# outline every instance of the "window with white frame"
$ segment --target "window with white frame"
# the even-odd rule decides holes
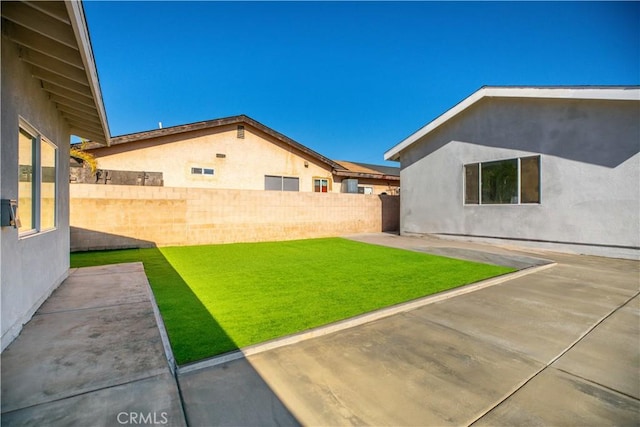
[[[210,168],[192,167],[191,170],[191,174],[196,175],[204,175],[213,176],[214,174],[214,169]]]
[[[314,192],[323,192],[325,193],[329,191],[329,180],[324,178],[315,178],[313,179],[314,187]]]
[[[468,205],[509,204],[535,204],[540,203],[540,156],[526,157],[470,164],[464,165],[464,203]]]
[[[265,175],[265,190],[272,191],[299,191],[299,178],[295,177],[275,176],[269,175]]]
[[[18,146],[18,208],[20,223],[18,230],[20,235],[27,235],[55,228],[57,220],[56,216],[57,208],[57,163],[58,151],[56,146],[45,138],[37,130],[21,119],[19,129]]]

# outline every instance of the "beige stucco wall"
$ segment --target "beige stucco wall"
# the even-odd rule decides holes
[[[399,212],[398,197],[354,194],[327,194],[254,190],[237,190],[101,185],[71,185],[71,250],[79,250],[224,243],[285,240],[334,236],[356,233],[388,231],[397,229]]]
[[[163,172],[164,178],[164,186],[175,187],[264,190],[265,175],[299,177],[300,192],[313,192],[313,177],[325,178],[332,181],[331,169],[309,156],[246,124],[243,140],[237,137],[237,125],[233,124],[216,128],[161,137],[146,141],[131,143],[93,150],[98,159],[99,167],[104,169]],[[213,168],[215,172],[213,176],[197,175],[191,174],[191,167]],[[331,183],[332,192],[340,192],[340,185]],[[226,156],[221,159],[218,155]]]
[[[69,266],[69,210],[68,161],[70,136],[67,127],[53,104],[47,97],[37,80],[32,77],[29,67],[18,58],[18,46],[2,36],[1,111],[0,189],[1,199],[18,199],[19,190],[18,175],[18,138],[20,117],[25,120],[58,148],[57,178],[58,184],[55,190],[57,198],[56,215],[56,228],[29,236],[18,236],[18,230],[11,227],[1,227],[0,232],[1,304],[1,345],[3,349],[17,336],[23,326],[46,298],[66,277]],[[52,185],[44,185],[42,196],[47,199],[53,191]],[[21,216],[30,214],[28,206],[22,205]],[[44,200],[43,209],[51,209],[51,202]]]
[[[388,195],[399,195],[399,187],[397,181],[387,181],[368,178],[358,178],[358,187],[367,187],[372,188],[373,194],[382,194],[384,193]]]

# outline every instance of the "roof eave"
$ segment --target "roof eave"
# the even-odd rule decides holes
[[[123,135],[111,138],[111,145],[118,145],[143,141],[155,138],[167,136],[230,125],[237,124],[246,124],[290,146],[328,166],[330,169],[343,169],[339,164],[292,139],[243,114],[228,117],[163,128]],[[90,150],[100,148],[100,146],[91,144],[85,147]]]
[[[334,170],[333,174],[337,176],[355,178],[361,178],[376,179],[388,181],[400,181],[400,177],[394,175],[374,174],[370,173],[356,172],[345,170]]]
[[[97,141],[93,138],[94,142],[110,145],[110,134],[109,127],[98,75],[90,38],[83,7],[82,2],[78,1],[64,1],[78,45],[79,50],[85,69],[91,92],[93,96],[99,119],[101,123],[104,136],[104,141]]]

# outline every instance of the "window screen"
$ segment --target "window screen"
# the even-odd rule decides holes
[[[475,164],[465,165],[465,204],[479,204],[479,164]]]
[[[56,213],[56,147],[41,138],[40,145],[41,180],[40,189],[40,229],[43,230],[55,228]]]
[[[275,176],[265,175],[265,190],[274,191],[299,191],[299,178],[295,177],[289,177]]]
[[[267,176],[269,175],[265,176],[265,190],[272,191],[281,191],[282,189],[282,177],[280,176]]]
[[[283,191],[299,191],[299,180],[298,178],[288,177],[283,177]]]
[[[521,158],[521,203],[540,203],[540,157],[538,156]]]
[[[23,232],[35,229],[35,220],[34,216],[36,211],[35,204],[34,168],[35,146],[37,139],[26,131],[20,128],[19,133],[18,170],[19,175],[18,179],[19,183],[18,188],[18,204],[20,212],[21,225],[18,232]]]

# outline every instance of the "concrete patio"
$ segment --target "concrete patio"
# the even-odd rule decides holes
[[[640,421],[640,264],[636,261],[599,258],[385,234],[352,236],[356,240],[471,259],[518,263],[541,257],[558,263],[551,268],[366,324],[210,367],[172,376],[165,355],[141,264],[79,269],[48,299],[17,339],[2,354],[2,425],[106,425],[133,424],[129,417],[135,413],[137,424],[192,425],[472,425],[637,425]]]

